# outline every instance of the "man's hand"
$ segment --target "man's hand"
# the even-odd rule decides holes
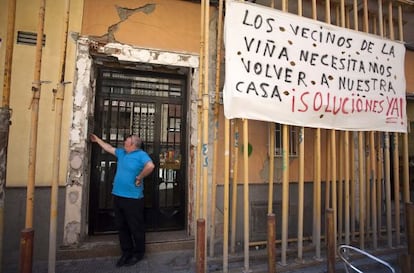
[[[114,155],[115,155],[115,147],[111,146],[110,144],[105,142],[97,136],[95,134],[91,134],[90,136],[90,140],[93,142],[94,142],[101,146],[105,151]]]
[[[142,182],[142,179],[138,176],[136,176],[135,184],[137,187],[141,186]]]

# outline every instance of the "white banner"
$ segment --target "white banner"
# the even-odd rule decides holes
[[[404,66],[405,48],[403,44],[376,36],[334,26],[254,4],[229,1],[226,7],[225,30],[225,86],[223,91],[225,116],[229,118],[243,118],[275,122],[292,125],[332,129],[365,131],[372,130],[396,132],[406,132],[407,125],[405,92],[406,88]]]

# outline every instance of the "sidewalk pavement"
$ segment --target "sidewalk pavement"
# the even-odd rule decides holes
[[[193,250],[185,250],[178,250],[164,251],[153,253],[148,253],[138,264],[127,267],[125,266],[118,268],[114,265],[119,257],[112,256],[81,259],[60,260],[56,261],[55,273],[127,273],[191,273],[196,272]],[[323,273],[327,272],[327,268],[326,261],[318,261],[312,258],[308,258],[300,263],[294,260],[290,261],[287,266],[276,265],[276,272],[293,273]],[[267,265],[267,260],[263,252],[262,254],[256,256],[252,255],[249,260],[249,272],[256,273],[263,273],[268,272]],[[357,259],[356,264],[366,273],[389,273],[390,271],[383,267],[373,264],[371,260],[365,259]],[[244,260],[242,256],[230,257],[228,268],[229,273],[238,273],[245,272],[244,267]],[[208,260],[206,272],[213,273],[222,273],[222,257],[216,257]],[[385,254],[378,257],[391,264],[394,268],[396,273],[400,273],[401,271],[398,265],[398,260],[399,252]],[[32,273],[48,273],[48,265],[47,261],[41,261],[34,264]],[[17,265],[9,266],[3,269],[3,273],[16,273],[20,271]],[[336,273],[345,273],[344,264],[338,259],[336,263]]]
[[[126,273],[135,272],[146,273],[160,273],[164,272],[173,273],[185,273],[194,272],[193,267],[193,251],[187,250],[182,251],[170,251],[148,254],[138,263],[132,266],[127,267],[125,266],[117,268],[115,265],[118,258],[113,256],[109,257],[102,257],[83,259],[61,260],[56,261],[55,273],[62,273]],[[48,273],[48,262],[46,261],[35,262],[32,273]],[[17,264],[3,269],[3,273],[16,273],[20,271]]]
[[[60,273],[129,273],[135,272],[144,273],[192,273],[196,271],[193,255],[193,251],[187,250],[183,251],[169,251],[149,254],[141,261],[135,265],[128,267],[123,267],[117,268],[115,265],[117,257],[104,257],[83,259],[65,260],[60,260],[56,262],[55,272]],[[323,273],[327,272],[326,262],[321,262],[317,263],[308,261],[307,263],[292,265],[284,267],[278,264],[276,271],[288,273]],[[362,260],[356,263],[358,263],[363,272],[388,273],[389,271],[382,267],[375,266],[366,260]],[[267,272],[266,260],[262,260],[260,265],[256,261],[251,263],[250,272],[261,273]],[[208,263],[207,272],[218,273],[222,273],[222,265],[218,259]],[[48,273],[48,265],[46,261],[38,262],[33,265],[33,273]],[[229,264],[229,273],[244,272],[243,261],[233,262]],[[400,273],[401,271],[396,263],[398,258],[396,254],[383,258],[389,262],[394,268],[396,273]],[[336,273],[345,273],[344,265],[339,260],[336,264]],[[14,273],[18,272],[18,266],[4,268],[4,273]]]

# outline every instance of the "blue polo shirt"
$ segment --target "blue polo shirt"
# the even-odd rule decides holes
[[[122,148],[116,148],[115,153],[117,160],[117,167],[113,185],[112,194],[121,197],[139,199],[144,197],[143,191],[144,187],[143,182],[138,188],[135,184],[136,176],[141,172],[144,167],[151,159],[147,153],[141,149],[133,151],[128,153]]]

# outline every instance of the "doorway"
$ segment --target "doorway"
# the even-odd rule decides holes
[[[186,177],[186,135],[187,75],[181,73],[149,71],[102,67],[98,66],[94,116],[91,130],[105,141],[116,147],[121,147],[125,138],[131,134],[138,134],[143,142],[143,148],[151,157],[156,167],[151,175],[145,178],[144,185],[146,226],[148,231],[177,230],[184,229],[185,225]],[[115,233],[114,215],[112,207],[112,184],[116,168],[116,157],[105,152],[97,145],[92,145],[90,187],[89,234]]]

